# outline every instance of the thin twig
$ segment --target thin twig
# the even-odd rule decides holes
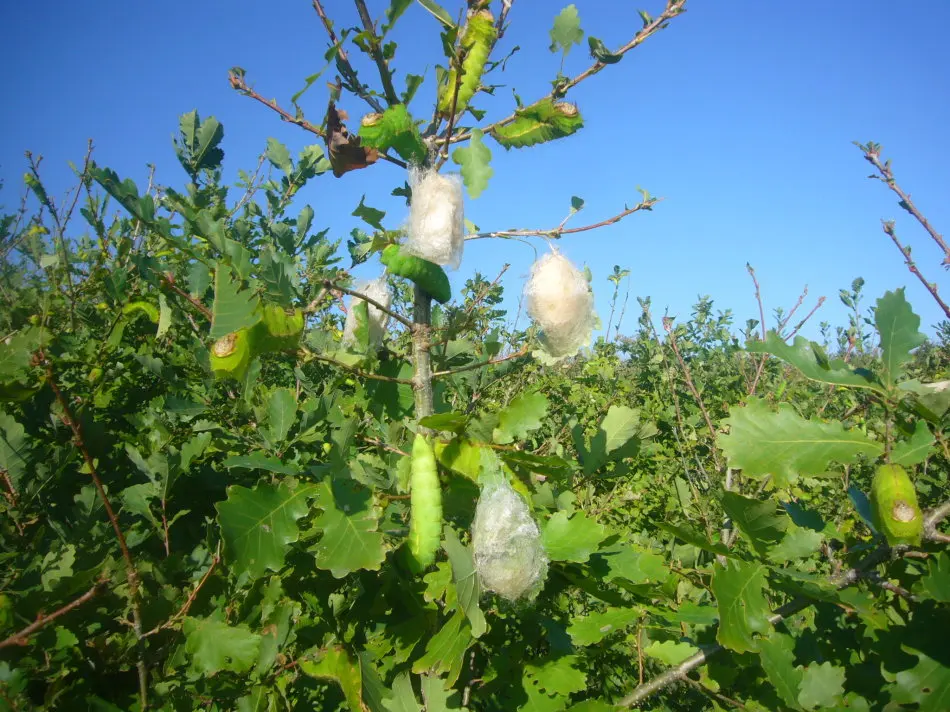
[[[327,363],[365,379],[412,385],[413,381],[409,379],[405,379],[366,372],[336,359],[307,351],[303,351],[304,355],[304,360],[315,360]]]
[[[711,450],[717,468],[721,469],[721,464],[716,450],[715,441],[718,434],[702,398],[691,377],[691,371],[680,353],[670,317],[663,317],[663,328],[669,337],[669,343],[676,357],[688,388],[695,399],[713,439]]]
[[[548,230],[540,229],[521,229],[484,232],[466,236],[466,240],[493,238],[528,237],[545,237],[553,239],[558,239],[564,235],[580,233],[593,230],[613,224],[634,213],[644,210],[650,210],[663,199],[651,197],[611,217],[596,223],[574,228],[564,228],[563,223],[557,227]]]
[[[355,297],[364,301],[388,315],[398,322],[407,327],[410,331],[415,328],[413,322],[400,314],[385,306],[376,300],[360,292],[334,284],[331,280],[324,280],[323,285],[325,288],[336,291]]]
[[[350,90],[369,104],[375,112],[380,113],[384,112],[384,107],[368,92],[368,88],[359,81],[357,73],[353,68],[343,44],[342,40],[338,38],[333,28],[332,21],[328,18],[320,0],[312,0],[312,5],[320,18],[331,42],[336,49],[337,66],[347,83]]]
[[[48,615],[41,615],[31,624],[0,642],[0,649],[10,646],[28,644],[29,636],[65,614],[81,606],[102,592],[106,586],[106,581],[99,581],[85,593],[52,613]]]
[[[283,120],[296,125],[314,134],[319,137],[325,137],[325,132],[319,127],[313,124],[301,117],[297,117],[279,106],[275,100],[267,100],[253,89],[248,86],[243,76],[231,71],[229,74],[229,81],[232,88],[248,97],[252,98],[263,104],[280,115]]]
[[[400,103],[399,99],[392,82],[392,74],[382,53],[379,36],[376,34],[375,27],[364,0],[354,0],[365,31],[369,38],[370,54],[378,69],[383,86],[386,99],[390,106]]]
[[[666,8],[663,13],[639,30],[631,40],[612,54],[617,55],[623,55],[637,47],[654,34],[665,27],[667,22],[674,17],[685,12],[686,0],[668,0]],[[564,96],[571,89],[590,77],[598,73],[608,65],[598,61],[587,69],[571,79],[559,84],[546,98],[557,99]],[[490,133],[493,128],[511,123],[518,117],[516,112],[483,128],[484,133]],[[467,140],[471,137],[471,132],[464,132],[452,138],[452,142]]]
[[[808,314],[797,324],[793,330],[785,339],[787,340],[793,338],[817,311],[823,305],[826,300],[826,296],[820,296],[816,304]]]
[[[870,142],[866,145],[856,144],[862,149],[865,159],[877,169],[880,175],[871,177],[883,181],[900,199],[900,206],[914,217],[924,228],[943,251],[945,256],[943,264],[950,267],[950,248],[941,236],[914,204],[908,194],[903,191],[896,181],[891,170],[889,158],[883,164],[880,160],[880,145]]]
[[[432,372],[431,376],[434,378],[438,377],[451,376],[464,372],[500,363],[525,356],[529,353],[529,347],[526,345],[519,350],[503,357],[499,357],[478,362],[454,369]]]
[[[711,658],[724,650],[723,646],[717,644],[695,654],[683,662],[636,688],[619,702],[619,706],[628,707],[636,705],[668,685],[685,678],[691,671],[704,664]],[[906,551],[907,547],[893,547],[883,544],[868,555],[853,568],[830,579],[830,583],[839,590],[849,587],[861,579],[866,578],[873,567],[893,556],[908,555],[915,552]],[[786,618],[813,605],[817,601],[803,597],[794,599],[777,609],[768,619],[770,625],[774,625]],[[950,500],[942,505],[926,513],[924,521],[924,539],[934,540],[935,526],[950,516]]]
[[[760,286],[756,276],[754,268],[747,261],[746,268],[753,282],[755,290],[755,298],[758,305],[760,316],[761,337],[764,343],[767,337],[767,329],[764,312],[764,307],[761,296]],[[760,358],[756,373],[749,391],[750,396],[754,395],[768,356],[768,354],[763,353]]]
[[[79,450],[115,533],[127,569],[126,574],[129,587],[129,594],[133,620],[133,628],[138,638],[142,638],[142,623],[139,596],[139,584],[138,575],[133,559],[122,530],[97,470],[96,465],[86,445],[81,425],[71,412],[66,398],[58,386],[52,363],[41,350],[36,356],[38,363],[45,365],[47,376],[47,382],[53,391],[62,411],[59,418],[72,430],[75,445]],[[137,665],[141,706],[147,708],[147,673],[144,661],[140,656]]]
[[[197,299],[180,288],[175,283],[175,279],[173,274],[169,272],[164,274],[161,284],[173,292],[187,301],[204,316],[210,321],[213,315],[211,310]]]
[[[926,280],[920,271],[915,262],[911,257],[911,248],[903,246],[896,234],[894,221],[882,221],[882,227],[884,231],[891,239],[903,255],[906,264],[910,272],[914,274],[925,287],[944,312],[948,319],[950,319],[950,307],[942,299],[939,295],[937,285]]]
[[[202,587],[203,587],[221,560],[220,544],[207,570],[199,581],[195,586],[182,606],[171,618],[146,633],[141,637],[147,637],[155,634],[164,629],[170,628],[176,621],[184,617],[189,611]]]

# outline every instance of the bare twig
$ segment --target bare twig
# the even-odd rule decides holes
[[[464,372],[504,362],[510,360],[522,357],[528,354],[529,350],[527,345],[519,350],[508,355],[474,363],[454,369],[432,372],[432,378],[440,377],[451,376]]]
[[[210,321],[213,315],[211,310],[197,299],[180,288],[175,283],[174,275],[170,272],[163,274],[162,284],[168,288],[168,289],[187,301],[197,310]]]
[[[948,319],[950,319],[950,307],[942,299],[939,295],[937,285],[926,280],[920,271],[915,262],[911,257],[911,248],[902,244],[897,236],[894,221],[882,221],[882,227],[884,231],[891,239],[900,251],[910,272],[915,275],[928,291],[944,312]]]
[[[797,324],[789,335],[785,339],[792,339],[817,311],[823,305],[826,300],[826,296],[820,296],[816,304],[802,320]]]
[[[82,595],[48,615],[41,615],[31,624],[0,642],[0,649],[15,645],[26,645],[30,636],[50,623],[71,611],[83,605],[102,592],[106,586],[106,581],[100,581]]]
[[[760,286],[757,279],[754,268],[747,261],[746,268],[753,282],[755,290],[755,298],[759,308],[760,318],[761,337],[764,343],[767,337],[767,329],[764,312],[764,307],[761,296]],[[763,353],[760,358],[756,373],[749,391],[749,396],[754,395],[766,362],[768,355]]]
[[[466,240],[493,238],[532,237],[545,237],[553,239],[559,239],[564,235],[580,233],[593,230],[613,224],[634,213],[644,210],[650,210],[663,199],[651,197],[630,208],[626,209],[611,217],[596,223],[574,228],[565,228],[563,222],[557,227],[548,230],[540,229],[523,229],[507,230],[477,233],[473,235],[466,236]]]
[[[248,97],[252,98],[263,104],[280,115],[283,120],[296,125],[308,131],[321,138],[325,137],[325,132],[319,127],[302,118],[294,115],[279,106],[275,100],[267,100],[253,89],[248,86],[243,76],[232,71],[229,74],[229,81],[232,88]]]
[[[362,300],[373,306],[388,315],[401,324],[411,330],[415,328],[413,322],[400,314],[385,306],[376,300],[360,292],[334,284],[331,280],[323,280],[323,286],[328,289],[337,291],[354,297]]]
[[[141,637],[148,637],[173,626],[176,621],[186,616],[201,589],[205,584],[221,560],[220,543],[218,549],[213,557],[210,566],[195,586],[182,606],[171,618],[146,633]]]
[[[943,251],[945,256],[943,264],[950,267],[950,248],[941,236],[914,204],[909,195],[903,191],[896,181],[891,170],[890,159],[885,160],[882,164],[880,157],[881,146],[870,141],[867,145],[856,144],[862,151],[866,160],[872,164],[877,170],[880,175],[870,177],[884,182],[900,199],[899,205],[916,219]]]

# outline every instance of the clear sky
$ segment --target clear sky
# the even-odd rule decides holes
[[[950,117],[950,1],[922,0],[904,8],[882,0],[690,0],[687,12],[620,62],[577,87],[568,98],[579,103],[587,128],[568,139],[510,154],[491,142],[495,175],[482,197],[467,203],[467,216],[484,230],[552,227],[563,218],[574,194],[587,200],[574,225],[597,222],[638,201],[636,185],[666,199],[651,213],[635,214],[616,226],[563,239],[562,248],[571,259],[592,269],[599,313],[607,319],[613,264],[631,269],[632,294],[623,332],[635,329],[636,295],[653,297],[654,309],[685,317],[698,295],[710,294],[720,309],[732,308],[739,324],[758,314],[745,262],[756,267],[767,309],[792,305],[807,283],[810,307],[820,294],[829,297],[808,334],[815,337],[819,318],[843,325],[847,315],[836,294],[856,276],[865,277],[868,302],[903,284],[928,333],[942,314],[881,230],[880,218],[894,218],[927,276],[950,291],[937,248],[882,185],[865,178],[872,171],[851,140],[881,142],[901,184],[940,231],[950,232],[950,166],[945,149]],[[6,73],[0,128],[0,203],[12,210],[20,200],[25,148],[44,156],[44,174],[57,195],[70,183],[67,161],[81,162],[87,138],[95,139],[97,161],[145,186],[148,162],[157,165],[157,182],[178,187],[186,181],[171,148],[178,115],[193,108],[225,125],[226,178],[233,181],[238,168],[251,170],[270,135],[297,151],[315,138],[228,87],[227,68],[242,65],[255,89],[287,106],[306,76],[324,68],[325,34],[309,1],[199,0],[54,2],[4,2],[0,14],[5,34],[0,53]],[[475,103],[499,119],[513,108],[512,87],[527,103],[549,88],[561,59],[548,51],[551,21],[565,3],[516,0],[499,52],[522,48],[490,81],[505,86]],[[349,214],[365,192],[367,204],[387,210],[386,226],[395,227],[405,218],[404,202],[388,194],[405,179],[401,169],[383,162],[336,180],[329,172],[300,193],[297,210],[309,201],[316,211],[315,224],[342,238],[361,222]],[[398,91],[406,73],[428,73],[411,109],[429,118],[435,91],[433,66],[439,59],[438,23],[417,3],[407,11],[394,32]],[[534,253],[516,242],[479,240],[468,244],[462,268],[451,276],[456,289],[475,268],[492,278],[504,261],[513,263],[504,281],[512,314]],[[616,49],[639,28],[638,7],[659,15],[663,0],[576,0],[583,30]],[[327,106],[323,78],[300,101],[309,119],[319,124]],[[359,22],[347,0],[325,0],[326,9],[343,26]],[[574,76],[590,64],[586,41],[568,54],[564,73]],[[341,105],[356,119],[368,109],[352,98]],[[380,18],[388,2],[369,0],[374,15]],[[373,82],[372,66],[359,61],[364,81]],[[442,2],[455,15],[462,2]]]

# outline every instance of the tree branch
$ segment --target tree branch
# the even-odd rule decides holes
[[[263,104],[280,115],[283,120],[296,125],[312,133],[321,138],[325,138],[325,132],[319,127],[307,121],[301,117],[297,117],[286,110],[280,107],[274,99],[268,100],[247,85],[243,76],[238,74],[233,71],[229,71],[229,82],[232,88],[244,95],[254,99]]]
[[[616,223],[634,213],[645,210],[650,210],[663,199],[650,197],[631,207],[611,217],[596,223],[574,228],[564,228],[564,221],[558,226],[549,230],[537,229],[520,229],[484,232],[466,236],[466,240],[493,238],[534,237],[547,237],[553,239],[559,239],[565,235],[574,234],[593,230]]]
[[[48,615],[41,615],[31,624],[0,642],[0,649],[15,645],[27,645],[29,636],[65,614],[81,606],[102,592],[106,586],[106,581],[99,581],[85,593],[52,613]]]
[[[383,381],[410,385],[414,384],[412,380],[393,377],[376,374],[364,371],[333,358],[313,353],[309,351],[305,351],[305,360],[315,360],[327,363],[365,379]]]
[[[95,463],[85,443],[81,425],[71,413],[68,402],[57,383],[51,362],[41,350],[36,357],[39,363],[45,365],[48,382],[63,412],[60,417],[72,431],[75,445],[79,450],[115,533],[127,570],[126,574],[129,587],[129,594],[133,620],[133,628],[137,637],[142,638],[142,623],[139,596],[139,583],[137,571],[125,537],[98,473]],[[147,708],[147,671],[141,653],[137,665],[141,706]]]
[[[323,280],[323,287],[334,290],[360,299],[380,310],[391,317],[398,322],[407,327],[410,331],[415,328],[413,322],[400,314],[390,309],[374,299],[357,291],[337,285],[329,280]]]
[[[880,154],[881,146],[872,142],[865,145],[855,142],[858,147],[863,151],[865,159],[875,167],[880,175],[870,177],[883,181],[900,199],[900,206],[914,217],[924,228],[943,251],[945,256],[943,264],[950,267],[950,248],[941,236],[914,204],[909,195],[905,193],[897,183],[890,168],[890,160],[880,161]]]
[[[362,22],[364,29],[369,37],[370,54],[378,69],[383,86],[386,99],[390,106],[400,103],[399,99],[392,82],[392,73],[389,69],[381,51],[380,38],[376,33],[375,27],[364,0],[354,0]]]
[[[529,353],[529,347],[526,345],[519,350],[503,357],[499,357],[477,362],[461,367],[454,369],[432,372],[432,378],[457,375],[456,374],[500,363],[525,356]]]
[[[194,588],[181,608],[168,620],[149,631],[144,633],[142,637],[147,637],[155,634],[164,629],[171,627],[175,621],[185,616],[194,602],[200,590],[205,584],[221,560],[220,547],[220,543],[208,569]]]
[[[925,287],[944,312],[948,319],[950,319],[950,307],[942,299],[939,295],[937,285],[926,280],[911,257],[911,248],[903,246],[896,234],[894,221],[882,221],[882,227],[884,231],[891,239],[903,255],[906,264],[910,272],[914,274]]]
[[[636,705],[670,684],[684,678],[688,673],[704,664],[712,657],[725,650],[723,646],[716,644],[694,655],[644,684],[640,685],[618,703],[622,707],[630,707]],[[893,556],[908,554],[906,546],[891,547],[883,543],[853,568],[831,578],[830,583],[838,590],[849,587],[861,579],[868,577],[868,572],[875,566]],[[936,526],[950,515],[950,501],[949,501],[925,513],[923,539],[928,540],[937,540]],[[796,598],[777,609],[769,618],[770,625],[774,625],[786,618],[813,605],[817,601],[807,598]]]
[[[384,107],[368,92],[366,87],[359,81],[358,76],[350,62],[342,41],[338,39],[332,23],[326,14],[320,0],[312,0],[312,5],[320,18],[331,42],[337,49],[337,67],[344,76],[351,90],[369,104],[375,112],[380,113],[384,112]]]

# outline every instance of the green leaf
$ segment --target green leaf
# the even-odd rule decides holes
[[[601,40],[592,36],[588,36],[588,40],[591,57],[603,64],[614,64],[620,61],[624,55],[610,52]]]
[[[425,705],[426,712],[449,712],[460,709],[458,699],[459,695],[455,690],[445,688],[442,678],[431,675],[421,675],[422,694]]]
[[[489,164],[492,156],[491,151],[483,141],[483,132],[479,129],[472,129],[469,146],[461,147],[455,150],[452,155],[453,162],[461,166],[461,173],[464,184],[471,198],[476,199],[487,188],[488,182],[494,172]]]
[[[668,666],[678,665],[698,652],[699,648],[687,642],[667,640],[662,642],[654,641],[647,646],[643,648],[643,653],[649,657],[656,659]]]
[[[917,712],[944,712],[950,708],[950,668],[922,653],[902,645],[902,649],[918,658],[918,663],[912,668],[890,676],[885,670],[885,678],[893,683],[889,687],[892,702],[902,704],[918,704]]]
[[[385,557],[382,533],[378,530],[379,512],[373,501],[371,492],[350,481],[326,480],[316,487],[317,497],[317,506],[324,511],[314,524],[324,532],[319,541],[311,550],[315,555],[317,566],[330,571],[335,578],[341,578],[356,570],[378,570]]]
[[[742,469],[744,477],[761,478],[771,474],[777,486],[784,487],[796,481],[799,475],[816,475],[825,473],[832,461],[844,464],[852,463],[860,454],[875,459],[883,453],[883,445],[868,439],[866,435],[858,430],[845,430],[840,422],[825,423],[815,419],[804,420],[789,403],[780,403],[778,412],[772,412],[764,400],[750,397],[747,407],[731,407],[729,417],[723,422],[731,428],[729,433],[718,438],[719,445],[728,458],[730,468]]]
[[[384,701],[385,708],[391,712],[421,712],[422,709],[418,703],[412,685],[410,676],[408,672],[402,672],[396,676],[393,682],[391,690],[392,694],[390,698]]]
[[[639,411],[625,406],[611,405],[589,445],[585,446],[580,437],[575,436],[575,443],[580,454],[585,476],[592,474],[609,461],[634,454],[639,444],[637,437],[641,430]]]
[[[283,171],[288,177],[293,173],[293,165],[290,153],[286,146],[276,139],[272,137],[267,139],[266,158],[276,167]]]
[[[418,0],[419,4],[421,5],[448,28],[450,29],[455,28],[455,24],[452,19],[451,15],[437,3],[432,0]]]
[[[498,415],[498,425],[493,432],[493,441],[499,444],[505,444],[527,437],[529,433],[540,428],[547,413],[549,403],[547,398],[539,393],[525,393],[514,398]]]
[[[621,630],[640,619],[642,613],[639,609],[625,608],[609,608],[605,611],[592,613],[586,616],[575,617],[567,628],[567,632],[575,646],[586,646],[598,643],[605,637],[616,631]]]
[[[233,280],[231,268],[225,263],[219,261],[216,266],[214,284],[215,295],[212,310],[212,323],[210,335],[212,339],[217,339],[240,329],[252,326],[259,321],[259,297],[251,290],[241,290],[240,280]]]
[[[276,388],[269,392],[266,398],[266,407],[267,415],[265,435],[274,447],[281,445],[296,421],[297,407],[295,392],[291,388]]]
[[[278,571],[282,568],[289,545],[300,538],[296,521],[310,511],[306,500],[316,495],[316,486],[308,484],[301,484],[292,479],[286,479],[276,486],[262,483],[253,489],[240,486],[228,487],[228,500],[217,503],[218,519],[227,550],[233,558],[230,564],[231,572],[238,576],[247,573],[251,579],[259,578],[268,570]]]
[[[299,473],[299,468],[297,468],[285,465],[276,458],[267,456],[261,453],[252,453],[248,455],[235,455],[227,458],[221,463],[228,468],[241,468],[253,470],[262,470],[279,474],[292,475]]]
[[[676,526],[664,521],[657,522],[658,528],[671,534],[686,543],[706,551],[722,556],[729,557],[735,557],[738,555],[723,544],[710,542],[705,535],[686,527]]]
[[[555,52],[560,48],[565,56],[574,44],[579,44],[583,38],[584,34],[580,27],[579,15],[575,5],[571,4],[563,9],[556,17],[550,33],[551,40],[550,51]]]
[[[775,331],[769,331],[766,341],[754,341],[746,344],[746,350],[753,353],[770,353],[794,366],[807,378],[824,383],[870,389],[883,394],[883,389],[875,382],[869,373],[852,369],[842,359],[829,360],[819,345],[800,336],[796,337],[793,344],[789,345]]]
[[[438,675],[447,674],[446,683],[451,686],[455,684],[461,671],[466,651],[474,640],[472,636],[468,620],[463,612],[457,611],[428,642],[423,656],[413,662],[412,671],[419,674],[431,671]]]
[[[25,428],[10,415],[0,411],[0,469],[6,472],[15,486],[19,486],[21,478],[26,470],[28,453],[26,433]]]
[[[185,635],[185,648],[191,659],[191,668],[200,675],[210,676],[222,670],[243,673],[248,672],[257,660],[262,637],[243,624],[232,626],[223,621],[212,618],[201,619],[185,617],[182,628]]]
[[[607,548],[601,550],[593,557],[592,562],[601,561],[606,565],[608,571],[606,578],[611,580],[620,578],[635,584],[654,584],[664,582],[669,577],[669,570],[663,557],[655,553],[643,550],[633,544],[619,542]]]
[[[384,230],[381,222],[386,214],[384,211],[365,205],[365,193],[361,198],[360,202],[356,209],[352,212],[353,216],[358,217],[371,226],[378,230]]]
[[[875,324],[879,334],[885,375],[885,383],[891,386],[903,375],[903,366],[911,358],[911,351],[926,342],[926,336],[919,331],[920,320],[904,297],[904,287],[887,293],[877,301],[875,312]]]
[[[917,582],[914,591],[919,595],[939,602],[950,603],[950,554],[942,552],[933,556],[928,562],[928,573]]]
[[[762,564],[731,560],[724,565],[717,563],[714,568],[711,587],[718,604],[720,623],[716,638],[720,644],[736,652],[751,652],[757,649],[754,633],[765,634],[772,628],[769,622],[770,609],[764,594],[767,568]]]
[[[758,641],[758,650],[762,667],[765,671],[768,678],[785,704],[796,711],[802,709],[798,701],[799,691],[803,677],[802,668],[794,666],[794,639],[784,634],[774,632],[770,635],[762,638]]]
[[[818,664],[813,662],[804,669],[798,699],[799,705],[808,710],[820,707],[834,707],[839,701],[844,692],[845,670],[827,662]]]
[[[761,555],[765,555],[769,549],[783,539],[788,523],[788,516],[778,514],[779,505],[771,500],[760,501],[742,496],[733,492],[725,492],[722,497],[723,509],[732,521],[749,540],[755,550]]]
[[[469,548],[462,545],[453,529],[445,525],[443,546],[451,565],[453,583],[456,589],[456,596],[459,609],[463,611],[469,620],[473,637],[478,638],[486,631],[487,625],[484,615],[479,607],[480,586],[473,559]]]
[[[768,560],[778,563],[783,563],[810,556],[818,551],[824,538],[823,533],[789,523],[789,527],[781,541],[768,550]]]
[[[586,562],[606,535],[603,526],[588,518],[582,512],[576,512],[570,519],[565,511],[559,511],[550,518],[542,530],[542,541],[549,558],[554,561],[571,561],[581,563]]]
[[[916,423],[914,432],[908,440],[896,443],[891,451],[890,463],[907,467],[913,466],[925,461],[936,441],[925,421],[921,420]]]
[[[315,660],[303,657],[300,660],[300,668],[305,674],[318,679],[328,679],[337,682],[342,690],[351,710],[363,710],[361,666],[338,644],[321,651],[321,655]]]
[[[586,689],[587,685],[586,674],[578,669],[579,659],[576,655],[567,655],[539,663],[525,664],[525,674],[522,682],[525,687],[530,684],[541,692],[550,695],[566,696]]]

